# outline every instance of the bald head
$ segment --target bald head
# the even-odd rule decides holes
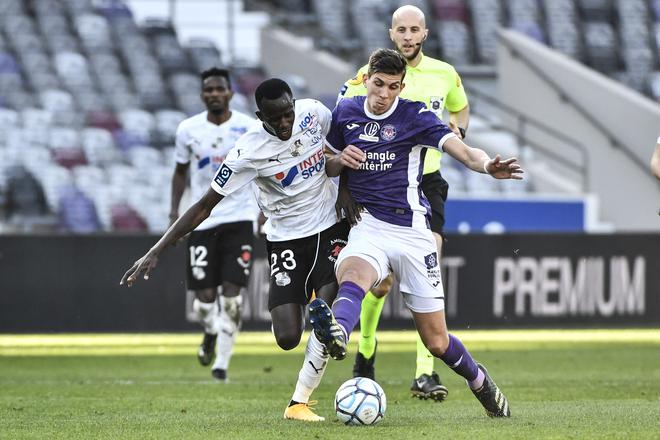
[[[392,18],[392,29],[396,28],[397,25],[402,22],[409,23],[415,23],[422,28],[426,29],[425,20],[425,16],[421,9],[415,6],[411,5],[405,5],[400,7],[393,13]]]
[[[418,7],[411,5],[404,5],[396,10],[393,14],[392,19],[392,26],[389,32],[390,38],[394,44],[396,49],[407,59],[409,65],[415,67],[420,61],[422,57],[421,51],[423,43],[426,39],[429,31],[426,29],[424,13]]]

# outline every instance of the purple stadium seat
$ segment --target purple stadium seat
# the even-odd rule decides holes
[[[59,218],[60,228],[66,231],[78,233],[92,233],[100,230],[100,224],[94,203],[93,201],[77,188],[73,186],[62,190],[59,205]]]
[[[96,3],[96,11],[105,16],[109,20],[124,18],[128,18],[132,19],[133,16],[131,11],[122,0],[101,0]]]
[[[2,52],[4,53],[0,53],[0,74],[8,73],[13,74],[19,74],[20,70],[19,66],[16,60],[11,54]]]
[[[465,23],[469,23],[469,15],[464,0],[434,0],[433,3],[434,16],[437,20],[444,21],[461,21]]]
[[[137,232],[147,231],[147,227],[146,223],[139,215],[136,211],[126,204],[123,203],[112,206],[111,211],[112,223],[112,227],[114,231]]]
[[[103,128],[110,131],[114,131],[120,128],[121,126],[114,113],[109,111],[99,111],[95,110],[87,113],[87,125],[93,127]]]
[[[512,29],[524,34],[534,39],[539,42],[544,43],[546,42],[546,36],[543,30],[537,23],[533,22],[528,22],[526,23],[515,23],[512,27]]]

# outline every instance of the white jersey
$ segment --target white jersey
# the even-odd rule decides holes
[[[331,123],[331,111],[319,102],[311,99],[295,100],[295,119],[290,140],[283,141],[267,132],[262,126],[255,126],[236,142],[235,147],[230,151],[211,184],[212,188],[223,196],[229,196],[254,180],[259,189],[259,205],[267,218],[265,230],[269,241],[282,241],[309,236],[328,228],[337,222],[335,207],[337,189],[325,172],[324,142]]]
[[[185,164],[190,163],[190,179],[192,200],[198,201],[206,192],[216,172],[235,143],[252,126],[256,124],[256,120],[246,115],[233,110],[231,116],[225,123],[218,125],[208,121],[206,110],[181,122],[176,132],[175,159],[177,163]],[[202,222],[195,230],[202,230],[209,229],[221,224],[243,221],[255,221],[258,215],[258,209],[253,188],[247,187],[240,191],[236,192],[214,208],[209,217]]]

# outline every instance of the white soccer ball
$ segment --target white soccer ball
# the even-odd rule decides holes
[[[383,419],[386,409],[386,397],[384,392],[380,385],[371,379],[362,377],[356,377],[348,380],[342,384],[336,392],[335,401],[336,414],[340,421],[347,425],[372,425],[377,423]]]

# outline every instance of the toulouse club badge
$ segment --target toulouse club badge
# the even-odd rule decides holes
[[[381,129],[380,134],[381,138],[385,140],[385,141],[389,141],[393,140],[396,136],[397,132],[395,127],[394,126],[390,124],[385,124]]]

